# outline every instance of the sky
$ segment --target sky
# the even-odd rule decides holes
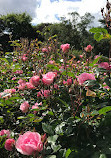
[[[102,19],[101,12],[101,8],[105,7],[106,4],[106,0],[0,0],[0,14],[3,15],[9,13],[20,13],[25,12],[29,14],[32,18],[32,24],[35,25],[42,23],[56,23],[60,22],[60,18],[64,16],[65,17],[69,19],[71,17],[67,14],[76,11],[82,16],[87,12],[88,12],[95,16],[95,19],[93,24],[94,26],[98,26],[99,25],[98,21],[101,17]]]

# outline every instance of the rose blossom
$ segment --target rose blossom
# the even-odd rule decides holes
[[[93,48],[91,45],[88,45],[88,46],[84,48],[86,52],[91,52]]]
[[[68,51],[70,48],[70,44],[66,43],[67,44],[63,44],[62,43],[61,48],[63,52],[68,52]]]
[[[36,76],[31,77],[29,81],[32,85],[37,86],[39,85],[40,77],[36,75]]]
[[[42,90],[37,93],[37,97],[43,97],[48,98],[50,96],[50,92],[52,91],[49,90]]]
[[[43,52],[48,52],[48,49],[46,48],[42,48],[42,52],[45,53]]]
[[[6,139],[7,138],[11,137],[10,136],[10,132],[11,131],[7,130],[4,129],[0,131],[0,136],[7,135]]]
[[[19,84],[26,83],[26,81],[21,79],[18,80],[20,81],[16,82]]]
[[[9,151],[12,151],[13,147],[15,143],[15,140],[13,139],[7,139],[5,142],[5,149]]]
[[[46,85],[51,85],[49,84],[53,83],[55,75],[55,73],[53,72],[48,72],[47,74],[43,75],[42,82]]]
[[[24,113],[26,113],[28,111],[29,107],[29,105],[27,101],[23,102],[20,106],[20,110]]]
[[[26,82],[26,85],[28,89],[34,89],[35,88],[34,85],[33,86],[30,82]]]
[[[86,80],[96,80],[94,74],[84,73],[80,74],[82,75],[77,76],[78,81],[81,86]]]
[[[19,85],[18,88],[20,90],[25,90],[26,84],[27,83],[23,83]]]
[[[15,146],[18,152],[19,152],[24,155],[32,155],[37,152],[39,152],[43,150],[43,144],[41,140],[41,135],[39,133],[35,132],[32,132],[28,131],[22,135],[21,134],[16,142],[16,145]]]
[[[38,103],[34,103],[36,104],[32,106],[32,109],[39,109],[39,104]],[[34,113],[35,114],[38,112],[35,110]]]
[[[101,62],[98,67],[101,68],[103,68],[107,70],[110,70],[110,67],[108,62]]]

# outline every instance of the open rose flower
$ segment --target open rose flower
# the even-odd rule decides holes
[[[66,43],[67,44],[63,44],[62,43],[61,48],[64,53],[65,53],[66,51],[67,53],[70,48],[70,44]]]
[[[38,103],[34,103],[36,104],[32,106],[32,109],[39,109],[39,105],[42,105],[42,102]],[[35,110],[34,113],[35,114],[38,112]]]
[[[32,132],[28,131],[22,135],[21,134],[16,142],[16,145],[15,146],[18,152],[19,152],[24,155],[32,155],[36,153],[37,152],[39,152],[43,150],[43,144],[41,140],[41,135],[39,133],[35,132]]]
[[[26,113],[28,111],[29,107],[29,105],[27,101],[23,102],[20,106],[20,110],[24,113]]]
[[[86,73],[82,73],[81,75],[77,76],[78,81],[81,86],[85,81],[90,80],[96,80],[94,74]]]
[[[48,49],[46,48],[42,48],[42,52],[48,52]]]
[[[9,151],[12,151],[13,149],[14,143],[15,145],[15,140],[13,139],[7,139],[5,142],[5,149]]]
[[[84,48],[86,52],[91,52],[93,48],[91,45],[88,45],[88,46]]]
[[[36,76],[31,77],[29,81],[32,85],[37,86],[39,85],[40,77],[36,75]]]
[[[101,62],[98,67],[101,68],[108,70],[110,70],[110,67],[108,62]]]
[[[53,83],[55,75],[55,73],[53,72],[48,72],[47,74],[43,75],[42,82],[46,85],[51,85],[49,84]]]

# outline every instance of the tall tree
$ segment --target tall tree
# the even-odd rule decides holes
[[[25,13],[19,14],[13,14],[15,13],[11,14],[3,15],[0,17],[0,20],[2,20],[4,24],[5,30],[5,31],[13,33],[12,34],[12,38],[13,40],[18,39],[20,39],[20,37],[26,38],[27,37],[32,38],[33,34],[33,28],[31,24],[31,20],[32,20],[30,16]]]

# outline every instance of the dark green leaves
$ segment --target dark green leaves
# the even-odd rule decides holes
[[[48,124],[44,123],[42,123],[42,128],[44,131],[45,132],[49,134],[49,135],[53,135],[54,133],[52,126]]]

